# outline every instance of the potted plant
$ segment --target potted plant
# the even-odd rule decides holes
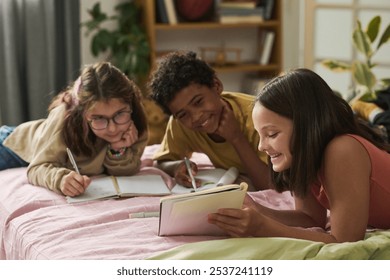
[[[382,34],[378,37],[381,24],[381,16],[376,16],[370,20],[365,30],[362,29],[361,21],[357,20],[357,26],[352,35],[354,45],[357,51],[363,55],[363,61],[356,60],[349,64],[347,63],[335,60],[324,60],[321,64],[333,71],[350,71],[356,84],[355,93],[356,97],[364,101],[371,101],[376,99],[377,95],[376,96],[377,91],[382,89],[390,85],[390,78],[382,79],[378,79],[375,75],[372,70],[377,65],[372,62],[373,57],[383,45],[389,41],[390,37],[390,23]]]
[[[141,7],[131,0],[118,4],[115,8],[117,15],[109,16],[101,10],[99,2],[95,3],[91,10],[88,10],[91,19],[81,24],[87,29],[85,35],[88,36],[93,33],[90,46],[92,54],[96,57],[101,53],[108,55],[107,60],[111,62],[120,69],[130,78],[141,84],[149,72],[150,66],[150,58],[149,60],[150,50],[146,33],[143,28],[141,16]],[[110,30],[101,26],[102,24],[109,21],[115,21],[117,24],[116,28]]]

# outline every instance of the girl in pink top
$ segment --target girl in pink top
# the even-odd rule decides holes
[[[269,158],[271,179],[277,192],[289,191],[293,194],[295,201],[295,210],[281,211],[268,208],[256,203],[247,196],[244,209],[219,209],[218,213],[209,214],[209,222],[215,224],[232,236],[290,237],[327,243],[350,242],[364,239],[367,227],[390,229],[390,148],[384,140],[356,118],[347,102],[333,92],[323,79],[315,73],[307,69],[296,69],[274,79],[258,94],[252,115],[255,128],[260,136],[259,150],[266,152]],[[331,230],[319,232],[307,229],[313,227],[326,227],[328,209],[330,214]]]

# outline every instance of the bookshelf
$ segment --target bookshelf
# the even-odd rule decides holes
[[[175,47],[165,50],[161,50],[157,47],[164,41],[164,36],[159,36],[160,33],[168,34],[166,33],[178,34],[178,38],[184,32],[188,34],[193,33],[195,37],[197,34],[207,32],[222,32],[227,33],[239,30],[243,32],[256,30],[257,40],[252,43],[257,45],[250,47],[257,49],[261,49],[261,40],[263,32],[272,31],[275,35],[270,57],[269,63],[262,65],[260,63],[260,52],[253,52],[252,57],[248,58],[240,63],[212,66],[219,73],[254,72],[260,77],[271,77],[276,75],[281,72],[282,66],[282,0],[274,0],[274,6],[271,19],[256,23],[230,23],[208,22],[178,22],[177,24],[157,23],[156,4],[156,0],[145,0],[139,2],[143,7],[144,19],[151,49],[150,60],[152,67],[156,64],[158,57],[165,54],[166,52],[175,50]],[[200,54],[200,48],[205,47],[200,44],[199,46],[194,46],[195,50]],[[218,36],[215,36],[215,46],[219,45]]]

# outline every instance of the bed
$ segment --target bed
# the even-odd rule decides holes
[[[380,230],[368,231],[363,241],[339,244],[328,244],[285,238],[231,238],[224,236],[180,236],[158,237],[158,218],[129,219],[129,213],[139,212],[158,211],[160,197],[137,197],[124,199],[96,201],[69,205],[64,197],[41,187],[31,186],[27,181],[25,167],[0,171],[0,259],[17,260],[21,259],[62,260],[96,260],[191,259],[267,259],[271,260],[280,259],[390,259],[390,231]],[[276,193],[271,190],[249,193],[254,199],[270,207],[281,209],[290,209],[294,207],[293,199],[289,193]],[[152,167],[151,155],[157,146],[147,146],[143,157],[141,173],[159,173],[168,180],[167,175]],[[193,159],[205,168],[210,166],[205,156],[195,155]]]

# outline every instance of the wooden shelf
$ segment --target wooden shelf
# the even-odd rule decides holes
[[[282,63],[282,13],[281,4],[282,6],[282,0],[275,0],[273,15],[272,20],[265,20],[259,23],[230,23],[208,22],[180,22],[176,24],[168,24],[156,22],[156,0],[139,0],[139,3],[143,6],[145,24],[148,35],[151,52],[150,57],[152,68],[155,64],[157,59],[164,51],[158,50],[157,46],[159,45],[162,36],[158,38],[157,33],[166,32],[173,33],[177,31],[199,32],[199,30],[206,32],[209,30],[220,30],[227,34],[229,30],[240,29],[257,29],[259,32],[269,30],[275,31],[275,37],[269,65],[262,65],[255,63],[241,63],[236,65],[216,66],[213,68],[218,72],[226,73],[229,72],[257,72],[259,76],[266,75],[276,75],[281,71]],[[254,61],[259,61],[259,57],[254,57],[250,59]],[[218,43],[218,37],[214,40]],[[172,49],[168,51],[174,51]]]
[[[279,65],[275,64],[262,65],[254,63],[240,63],[242,64],[233,65],[221,66],[217,66],[213,67],[216,71],[221,73],[238,72],[255,72],[255,71],[259,72],[263,71],[270,72],[278,71],[279,69]]]
[[[214,22],[187,23],[169,24],[156,23],[154,28],[157,30],[181,30],[202,29],[220,29],[227,28],[225,29],[234,28],[251,28],[249,27],[258,28],[275,28],[280,26],[280,22],[275,20],[268,20],[270,21],[265,21],[261,23],[235,23],[230,24]]]

